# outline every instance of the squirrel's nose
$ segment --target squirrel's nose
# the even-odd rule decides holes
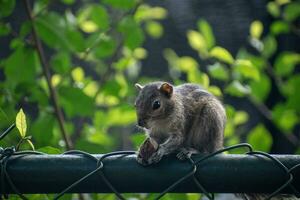
[[[138,119],[138,125],[142,127],[145,127],[146,125],[145,119]]]

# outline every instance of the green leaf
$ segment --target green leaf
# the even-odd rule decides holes
[[[194,58],[188,56],[185,56],[181,57],[177,59],[177,63],[178,69],[182,71],[182,72],[189,73],[193,73],[197,70],[199,66],[197,62]]]
[[[225,49],[221,47],[217,46],[218,47],[214,47],[210,52],[210,56],[215,58],[219,60],[229,64],[233,64],[234,60],[231,54]]]
[[[274,121],[274,122],[279,128],[285,132],[287,132],[291,133],[291,132],[296,124],[299,123],[299,118],[295,110],[289,108],[283,104],[277,104],[272,110],[272,117]]]
[[[273,22],[271,25],[270,30],[271,28],[271,33],[275,35],[284,34],[289,33],[290,31],[290,27],[288,23],[287,22],[278,20],[278,21]]]
[[[102,6],[98,4],[87,4],[89,5],[85,7],[78,13],[77,18],[79,26],[84,32],[91,33],[99,30],[100,29],[101,31],[106,30],[109,28],[110,21],[109,20],[109,16],[105,8],[105,7]]]
[[[36,120],[34,120],[32,126],[31,124],[29,132],[31,133],[33,137],[35,142],[40,146],[42,146],[51,145],[54,137],[54,129],[56,121],[53,115],[45,113],[46,112],[41,112],[39,116]]]
[[[243,60],[239,59],[235,61],[234,66],[234,71],[240,73],[243,77],[252,79],[253,80],[258,81],[260,78],[260,74],[257,68],[248,60]]]
[[[49,4],[49,1],[51,0],[38,0],[40,1],[35,1],[33,4],[32,12],[32,16],[36,16],[42,13],[47,9],[44,8],[47,8]]]
[[[292,52],[281,52],[277,57],[275,61],[275,73],[280,76],[287,76],[293,73],[294,69],[296,65],[300,64],[300,54],[299,54]]]
[[[107,4],[116,8],[125,9],[123,10],[128,10],[132,8],[136,5],[137,1],[135,0],[103,0],[103,3]]]
[[[1,0],[0,3],[0,18],[10,16],[13,11],[15,7],[15,0]]]
[[[82,52],[86,49],[85,46],[85,42],[81,34],[78,30],[71,30],[67,29],[65,33],[65,37],[67,38],[69,43],[72,44],[72,51],[81,52]]]
[[[70,54],[63,51],[60,51],[51,58],[50,63],[51,67],[55,72],[60,74],[64,74],[68,73],[71,68],[72,63],[71,62]]]
[[[293,2],[285,6],[284,11],[284,18],[288,21],[293,21],[297,19],[298,17],[299,19],[300,13],[300,3],[296,1],[297,2]]]
[[[16,119],[16,126],[19,131],[20,134],[23,139],[26,135],[27,127],[26,121],[26,117],[22,109],[22,107],[17,114]]]
[[[246,60],[250,60],[253,65],[258,69],[261,70],[265,68],[266,66],[266,62],[264,58],[260,56],[255,56],[246,51],[244,48],[242,48],[238,51],[237,58],[237,59]]]
[[[134,15],[134,19],[138,22],[140,22],[150,20],[160,20],[165,19],[167,15],[167,11],[165,8],[161,7],[151,7],[145,4],[143,4],[139,6],[135,14]]]
[[[253,129],[251,131],[247,137],[247,139],[248,143],[252,145],[255,150],[263,151],[265,152],[269,152],[271,148],[272,144],[272,137],[268,130],[265,128],[263,124],[259,124]]]
[[[30,146],[33,151],[35,151],[35,148],[31,140],[30,139],[26,139],[27,142]]]
[[[110,109],[107,114],[105,119],[107,124],[111,126],[114,125],[127,125],[132,124],[136,122],[136,114],[135,109],[131,106],[125,105],[121,105],[121,106],[114,108]],[[125,116],[127,117],[124,117]]]
[[[300,112],[300,103],[299,105],[300,99],[299,91],[300,79],[300,75],[296,74],[297,75],[292,76],[284,83],[280,89],[280,91],[287,99],[286,104],[287,108],[297,110],[295,111]]]
[[[276,3],[272,1],[267,4],[267,9],[270,14],[274,17],[279,17],[280,15],[280,9],[278,5],[277,3],[276,5]]]
[[[263,48],[262,55],[267,58],[271,57],[275,52],[277,49],[277,42],[275,38],[276,37],[274,37],[270,35],[266,36],[263,40],[263,46],[264,46]]]
[[[27,21],[23,22],[20,29],[19,36],[22,38],[26,37],[29,33],[30,35],[30,33],[32,29],[32,23],[30,21]]]
[[[64,34],[65,28],[66,30],[66,25],[64,21],[58,14],[54,13],[49,13],[48,15],[40,16],[35,20],[35,24],[38,35],[42,40],[44,42],[50,47],[55,48],[62,48],[66,50],[70,50],[72,49],[72,45],[68,40]]]
[[[258,39],[260,38],[262,33],[263,33],[263,25],[260,21],[256,20],[252,22],[250,26],[250,33],[251,37]]]
[[[92,98],[84,94],[84,92],[80,89],[72,87],[62,87],[58,89],[60,103],[64,110],[65,110],[68,117],[72,117],[80,115],[81,116],[91,116],[94,112],[94,102]]]
[[[201,194],[189,193],[185,194],[187,195],[187,199],[190,200],[200,200],[201,198]]]
[[[71,73],[72,77],[75,82],[83,82],[84,80],[85,75],[83,70],[82,67],[77,67],[73,69]]]
[[[196,83],[201,85],[205,88],[207,89],[209,86],[210,80],[207,74],[206,73],[202,73],[198,70],[194,71],[190,71],[187,75],[188,75],[188,82],[192,83]]]
[[[89,133],[87,137],[87,139],[89,142],[103,146],[111,146],[113,144],[113,140],[112,139],[109,135],[104,132],[100,130],[96,130],[94,127],[90,127],[88,131],[84,131]]]
[[[222,96],[222,92],[220,88],[216,86],[210,86],[206,89],[214,95],[218,97]]]
[[[198,32],[193,30],[189,30],[187,33],[187,36],[189,44],[193,49],[198,51],[201,52],[207,52],[207,45],[205,39],[202,34]]]
[[[298,90],[300,83],[300,75],[298,74],[296,74],[292,76],[285,82],[284,83],[281,89],[282,89],[282,94],[287,97],[292,96],[299,93],[298,91],[300,90]]]
[[[116,42],[113,38],[106,36],[104,37],[102,37],[98,45],[94,48],[95,54],[97,57],[104,58],[111,56],[115,51],[116,47]]]
[[[197,22],[198,28],[198,29],[202,34],[204,38],[207,45],[207,48],[210,49],[215,46],[215,40],[214,35],[212,29],[210,25],[206,20],[202,19]]]
[[[169,193],[165,195],[164,200],[180,200],[178,199],[183,200],[188,200],[187,195],[188,194],[182,193]]]
[[[173,68],[177,68],[178,62],[177,63],[178,59],[178,56],[174,50],[169,48],[168,48],[164,50],[163,53],[164,57],[167,61],[170,67]]]
[[[243,85],[238,81],[236,80],[232,82],[226,87],[225,91],[226,93],[231,95],[234,96],[239,97],[243,97],[248,94],[249,94],[251,90],[250,89],[249,87]]]
[[[46,147],[42,147],[38,149],[37,150],[37,151],[49,154],[60,154],[63,152],[61,150],[50,146],[44,146]]]
[[[150,21],[146,22],[146,27],[145,27],[147,32],[149,35],[150,36],[155,39],[160,38],[163,34],[163,28],[161,24],[157,22],[153,21]]]
[[[11,28],[9,24],[5,24],[1,22],[0,23],[0,36],[4,36],[8,35],[11,31]]]
[[[227,105],[226,107],[227,120],[226,125],[224,132],[224,137],[226,138],[230,137],[231,138],[234,136],[236,127],[233,121],[233,117],[235,116],[235,112],[233,107],[231,105],[229,110]]]
[[[264,102],[269,95],[271,87],[271,82],[269,77],[264,74],[263,73],[260,77],[260,79],[256,81],[251,81],[250,84],[251,92],[251,96],[253,96],[255,100],[256,100],[260,102]]]
[[[124,35],[125,39],[124,44],[125,42],[125,46],[126,46],[132,50],[138,47],[142,44],[144,40],[144,36],[143,32],[140,27],[136,22],[131,16],[126,16],[128,17],[123,18],[118,25],[118,31],[119,31]]]
[[[90,20],[86,20],[80,23],[80,27],[84,32],[88,33],[92,33],[98,31],[98,27],[96,23]]]
[[[282,5],[288,4],[292,1],[289,0],[275,0],[276,4],[280,5],[278,6],[284,6]]]
[[[96,105],[108,107],[109,106],[115,106],[119,104],[120,102],[120,100],[118,96],[113,95],[109,95],[102,93],[101,93],[97,95],[96,100]]]
[[[97,24],[100,30],[107,30],[109,27],[109,17],[107,12],[105,8],[105,7],[102,6],[98,4],[94,4],[96,5],[91,5],[91,11],[90,16],[91,20]]]
[[[233,121],[233,122],[236,126],[246,123],[248,121],[249,117],[248,113],[244,111],[237,111],[234,116]]]
[[[13,86],[15,86],[20,83],[25,83],[35,82],[35,80],[36,72],[39,67],[39,61],[38,57],[36,53],[33,49],[20,47],[21,48],[16,49],[4,62],[4,67],[5,65],[4,71],[7,81],[7,82]]]
[[[133,56],[137,59],[141,59],[139,60],[144,59],[147,57],[148,53],[146,49],[142,48],[137,48],[133,51]]]
[[[234,118],[236,110],[235,109],[232,105],[227,104],[225,105],[226,115],[229,120],[230,120]]]
[[[224,132],[224,137],[226,138],[231,137],[235,134],[235,130],[236,128],[232,120],[228,120],[226,123],[226,126]]]
[[[128,89],[128,84],[126,78],[123,73],[116,73],[115,76],[115,80],[121,87],[120,91],[119,92],[119,97],[125,97],[127,95]]]
[[[119,97],[120,92],[121,90],[121,86],[118,82],[114,80],[109,80],[111,81],[107,81],[103,86],[102,89],[102,93],[105,95],[112,95],[118,97]]]
[[[91,81],[84,87],[83,91],[87,96],[94,97],[96,94],[99,88],[98,86],[99,86],[98,82],[96,81]]]
[[[76,0],[61,0],[64,4],[68,5],[72,5],[75,1]]]
[[[31,83],[27,88],[30,95],[28,97],[28,102],[36,104],[37,103],[38,103],[40,107],[45,107],[49,105],[49,96],[47,95],[48,89],[45,90],[40,87],[39,84],[33,83]],[[25,92],[24,90],[21,91]]]
[[[52,48],[69,51],[83,51],[84,47],[84,41],[82,36],[80,32],[76,30],[75,24],[69,23],[62,17],[58,14],[54,12],[50,12],[43,15],[39,15],[36,19],[34,24],[36,28],[38,35],[44,43],[48,46]]]
[[[49,198],[49,195],[43,194],[29,194],[25,196],[27,197],[25,198],[32,200],[42,200],[40,199],[44,200],[48,200],[53,198]],[[14,197],[12,194],[11,199],[11,200],[15,200],[19,199],[18,197]],[[61,200],[63,200],[62,198]]]
[[[211,76],[216,79],[221,80],[228,80],[229,76],[229,73],[226,67],[222,64],[218,62],[217,62],[213,64],[208,66],[208,70]]]

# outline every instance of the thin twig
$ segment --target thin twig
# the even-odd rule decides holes
[[[70,138],[73,144],[75,144],[77,140],[81,137],[81,133],[83,128],[86,121],[86,118],[82,117],[78,118],[80,119],[76,119],[75,118],[76,122],[74,122],[76,126],[75,125],[75,130],[71,137]]]
[[[118,42],[116,49],[112,56],[108,59],[106,63],[107,67],[105,71],[101,77],[98,83],[99,87],[94,96],[94,100],[95,100],[100,92],[101,92],[103,84],[108,80],[109,80],[111,76],[114,72],[113,64],[117,59],[119,55],[121,52],[123,45],[123,39],[121,38]],[[104,32],[100,33],[93,44],[85,50],[84,54],[81,57],[82,60],[86,60],[91,52],[98,44],[101,39],[105,34],[112,35],[113,27],[117,26],[116,25],[112,25],[104,34]],[[82,117],[79,121],[79,123],[78,128],[75,133],[71,138],[71,139],[74,144],[76,140],[80,137],[81,131],[85,122],[85,121]],[[141,4],[142,1],[138,3],[137,4],[134,9],[121,15],[120,19],[116,20],[119,21],[123,18],[128,15],[133,15]]]
[[[283,86],[283,79],[282,81],[281,77],[277,76],[270,62],[266,60],[266,65],[267,63],[266,70],[266,71],[274,81],[276,86],[280,92],[281,86],[282,84]]]
[[[46,61],[44,54],[43,48],[36,31],[34,23],[34,18],[33,18],[31,9],[30,4],[28,0],[24,0],[25,5],[27,14],[29,19],[32,23],[32,29],[33,41],[34,39],[36,49],[40,60],[44,75],[46,79],[49,91],[50,91],[50,95],[57,119],[58,121],[62,136],[64,140],[66,145],[66,149],[68,150],[72,149],[72,144],[70,140],[67,135],[64,125],[64,117],[62,111],[59,106],[58,104],[57,95],[55,88],[52,86],[51,82],[51,78],[50,69]]]
[[[33,15],[32,16],[33,20],[34,19],[44,12],[46,10],[47,10],[50,5],[51,4],[55,3],[55,0],[52,0],[47,3],[45,4],[47,5],[45,5]]]
[[[270,109],[263,103],[260,103],[255,100],[249,96],[248,95],[248,99],[250,103],[254,106],[255,106],[256,109],[267,119],[271,121],[272,119],[272,113]]]

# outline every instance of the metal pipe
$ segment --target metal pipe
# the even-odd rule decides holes
[[[268,158],[260,156],[250,155],[241,155],[233,154],[229,155],[221,154],[199,163],[197,171],[195,175],[199,181],[207,191],[217,193],[270,193],[274,191],[287,181],[288,176],[281,168]],[[21,156],[13,156],[8,160],[7,167],[7,171],[12,181],[21,193],[58,193],[96,168],[96,161],[86,156],[80,155],[25,155]],[[173,183],[191,171],[192,167],[190,163],[180,161],[173,155],[167,157],[157,164],[152,166],[144,167],[138,164],[135,159],[135,155],[125,156],[114,156],[108,157],[103,160],[104,166],[103,171],[106,177],[117,190],[122,193],[154,193],[161,192]],[[96,173],[69,191],[71,193],[107,193],[112,192],[101,178],[100,173]],[[200,192],[192,178],[191,178],[176,186],[172,192]],[[300,163],[300,155],[272,155],[289,168],[290,168]],[[300,192],[300,169],[298,168],[292,171],[294,178],[292,184]],[[4,182],[7,193],[15,193],[9,186],[8,182]],[[284,188],[284,193],[292,193],[291,187]],[[194,160],[199,160],[202,156],[198,155],[193,157]],[[99,159],[102,155],[92,155]]]

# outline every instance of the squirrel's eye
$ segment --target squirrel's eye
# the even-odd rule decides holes
[[[155,110],[159,108],[160,108],[160,101],[159,100],[155,100],[152,105],[152,109]]]

